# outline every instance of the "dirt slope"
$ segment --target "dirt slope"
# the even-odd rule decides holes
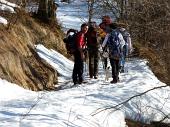
[[[9,81],[17,84],[25,88],[26,89],[28,89],[36,91],[48,89],[52,89],[54,88],[54,84],[57,84],[57,72],[48,64],[40,58],[37,54],[35,50],[35,44],[39,44],[40,43],[46,46],[46,47],[55,49],[59,51],[60,52],[65,52],[65,48],[62,41],[62,37],[61,32],[57,27],[58,26],[51,26],[51,28],[46,24],[41,23],[31,17],[25,13],[21,11],[20,11],[16,14],[9,15],[7,14],[2,15],[4,16],[10,21],[9,26],[5,26],[1,24],[0,25],[0,77],[1,79],[5,79]]]

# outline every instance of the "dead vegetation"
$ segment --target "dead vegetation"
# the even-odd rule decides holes
[[[57,24],[53,24],[53,27],[48,24],[45,24],[37,19],[35,19],[31,18],[28,14],[23,11],[18,9],[16,13],[12,15],[4,12],[3,15],[10,23],[9,24],[5,26],[1,24],[0,25],[0,36],[1,34],[0,43],[1,43],[0,48],[0,77],[9,81],[17,84],[27,89],[38,91],[39,90],[45,90],[54,89],[54,85],[57,84],[57,72],[48,64],[40,58],[37,54],[35,50],[35,45],[38,44],[42,44],[47,47],[50,48],[54,49],[62,53],[62,54],[66,54],[65,46],[63,45],[62,38],[62,33],[58,28]]]
[[[128,22],[129,26],[133,39],[134,45],[140,53],[141,58],[147,58],[149,61],[149,65],[155,74],[161,81],[167,83],[165,84],[170,84],[170,61],[169,63],[170,55],[170,32],[169,34],[170,28],[170,2],[166,0],[164,1],[160,0],[154,1],[156,0],[147,0],[135,1],[131,0],[132,4],[131,2],[129,9],[126,13],[128,14]]]

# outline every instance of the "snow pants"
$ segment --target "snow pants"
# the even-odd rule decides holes
[[[89,51],[88,49],[89,59],[89,74],[91,79],[93,76],[95,77],[98,76],[98,69],[99,57],[99,53],[98,49],[90,49]]]
[[[77,50],[76,52],[75,50],[74,57],[74,66],[72,76],[73,81],[75,84],[83,82],[83,72],[84,68],[82,54],[81,52]]]
[[[119,65],[120,60],[116,60],[112,58],[108,58],[110,59],[110,63],[112,68],[112,77],[114,81],[118,81],[119,80],[119,76],[120,64]]]

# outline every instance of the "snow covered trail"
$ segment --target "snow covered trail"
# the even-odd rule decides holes
[[[39,126],[44,127],[109,127],[125,127],[125,117],[128,118],[146,122],[146,123],[155,120],[159,120],[163,118],[165,114],[169,114],[170,110],[170,87],[153,90],[147,93],[142,96],[139,96],[117,107],[119,110],[112,109],[103,111],[94,115],[97,112],[105,108],[109,108],[119,104],[127,100],[132,97],[155,87],[162,86],[166,84],[160,82],[154,75],[150,69],[149,69],[145,60],[135,59],[130,60],[126,65],[126,68],[128,65],[128,72],[120,74],[120,82],[116,84],[110,84],[109,81],[105,81],[104,73],[102,68],[102,64],[100,64],[99,71],[99,79],[90,79],[86,73],[85,78],[88,82],[88,83],[77,86],[79,87],[68,88],[68,87],[72,85],[72,81],[70,83],[73,66],[73,62],[64,57],[64,56],[53,50],[45,48],[43,45],[37,45],[36,47],[39,55],[56,69],[60,75],[59,80],[59,84],[68,86],[67,89],[63,89],[58,91],[49,91],[35,92],[23,89],[17,85],[8,82],[0,79],[0,127],[11,127],[11,125],[14,127],[35,127]],[[67,84],[63,83],[68,82]]]

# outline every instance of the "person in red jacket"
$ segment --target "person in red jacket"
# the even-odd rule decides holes
[[[76,50],[73,55],[74,55],[74,65],[72,77],[74,85],[83,83],[84,79],[83,78],[83,73],[84,67],[83,63],[84,57],[84,50],[86,46],[85,34],[87,33],[88,29],[88,24],[85,23],[81,25],[81,30],[77,33],[76,38]]]

